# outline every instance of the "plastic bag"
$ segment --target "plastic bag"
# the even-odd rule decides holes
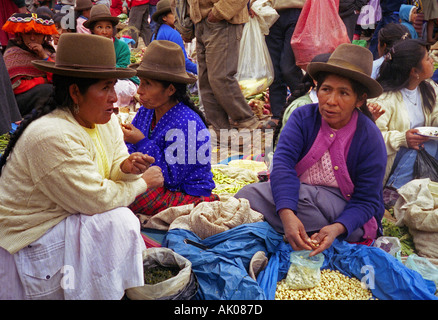
[[[411,254],[411,256],[410,254],[405,262],[405,266],[415,271],[416,271],[422,275],[424,279],[430,280],[434,282],[438,289],[438,268],[432,263],[427,259],[423,257],[421,257],[415,254]]]
[[[367,5],[364,5],[361,9],[361,11],[358,17],[357,24],[360,25],[365,28],[368,27],[374,29],[376,24],[381,20],[382,16],[382,11],[379,0],[370,0]]]
[[[290,260],[291,264],[288,271],[286,278],[286,285],[291,289],[295,290],[312,288],[318,285],[320,281],[321,277],[321,273],[320,269],[324,261],[324,255],[321,253],[311,257],[309,255],[311,251],[305,250],[301,251],[293,251],[290,256]]]
[[[272,8],[271,0],[256,0],[251,3],[251,8],[255,13],[260,25],[261,30],[264,35],[268,35],[270,27],[278,20],[279,16],[276,10]]]
[[[136,287],[127,289],[126,292],[127,297],[132,300],[189,300],[196,295],[198,283],[195,276],[191,268],[191,263],[189,260],[168,248],[154,247],[144,251],[143,265],[145,270],[158,266],[171,267],[179,266],[180,270],[179,273],[175,276],[161,282],[151,285],[146,284],[141,287]]]
[[[392,237],[382,236],[377,239],[373,245],[375,247],[377,247],[383,250],[393,256],[396,257],[399,251],[400,253],[401,249],[401,245],[400,240],[396,237]]]
[[[239,52],[238,67],[236,75],[240,87],[245,98],[254,95],[264,92],[271,84],[273,82],[274,74],[272,61],[265,41],[265,37],[260,28],[259,21],[255,18],[250,18],[248,23],[245,24],[242,35]]]
[[[420,148],[417,154],[416,160],[414,166],[414,178],[417,179],[430,178],[431,181],[438,182],[438,160],[428,153],[424,148]]]
[[[350,43],[346,28],[338,13],[339,4],[339,0],[307,0],[304,5],[297,23],[295,30],[291,39],[291,44],[295,57],[296,65],[306,70],[307,66],[316,55],[320,54],[333,52],[336,47],[343,43]]]

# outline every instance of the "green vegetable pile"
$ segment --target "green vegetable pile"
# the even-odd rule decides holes
[[[232,178],[228,176],[218,169],[212,168],[211,170],[213,174],[213,179],[216,185],[215,189],[213,189],[212,193],[217,194],[223,194],[225,193],[234,195],[236,193],[242,188],[246,185],[251,183],[258,182],[256,180],[252,181],[246,181]]]
[[[161,266],[162,265],[150,268],[144,270],[144,281],[146,285],[153,285],[169,279],[175,276],[179,273],[180,269],[179,267],[169,267]]]
[[[0,135],[0,156],[3,153],[7,146],[9,142],[10,138],[10,137],[9,133],[7,133],[3,135]]]
[[[400,240],[401,246],[401,256],[408,256],[415,253],[415,247],[412,236],[410,234],[406,226],[400,227],[395,225],[395,223],[385,218],[382,219],[383,232],[384,236],[396,237]],[[388,210],[392,214],[394,213],[392,208]]]

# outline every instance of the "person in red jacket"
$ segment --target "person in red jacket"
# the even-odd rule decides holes
[[[150,43],[152,35],[152,31],[150,27],[149,20],[149,0],[126,0],[129,10],[130,8],[129,17],[129,21],[128,25],[137,28],[139,32],[139,37],[134,33],[133,38],[136,42],[136,48],[138,45],[138,40],[140,36],[146,46]]]
[[[7,68],[12,85],[13,90],[21,115],[24,116],[32,111],[40,98],[47,98],[52,91],[52,74],[41,71],[35,68],[32,63],[33,60],[39,60],[54,61],[55,53],[55,49],[50,44],[51,35],[58,33],[54,21],[47,16],[39,15],[35,13],[30,14],[14,13],[3,26],[3,31],[14,34],[14,38],[9,40],[4,56],[5,63]]]
[[[112,0],[111,2],[110,9],[111,15],[116,17],[121,14],[124,13],[123,0]]]

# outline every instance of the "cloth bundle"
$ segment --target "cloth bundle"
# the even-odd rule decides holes
[[[243,224],[258,222],[263,221],[263,215],[251,209],[247,199],[239,199],[231,197],[223,201],[203,202],[197,205],[191,204],[168,208],[153,216],[147,222],[144,227],[149,228],[163,230],[169,230],[178,228],[188,230],[194,233],[202,239],[206,238],[233,228]]]

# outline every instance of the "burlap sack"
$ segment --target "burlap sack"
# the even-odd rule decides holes
[[[396,191],[401,195],[394,206],[394,214],[397,219],[397,225],[402,226],[406,224],[413,239],[417,253],[420,256],[434,259],[438,259],[438,183],[434,182],[428,179],[416,179],[406,184]]]

